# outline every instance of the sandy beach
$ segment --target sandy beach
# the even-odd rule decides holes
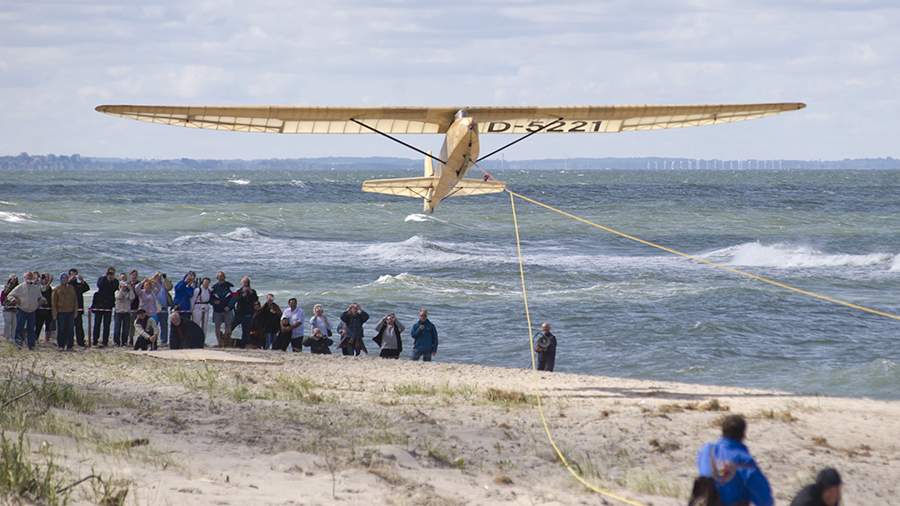
[[[76,399],[28,416],[27,435],[34,462],[51,456],[66,484],[92,474],[102,475],[109,490],[98,492],[89,481],[72,489],[74,503],[93,503],[100,494],[126,493],[126,504],[429,504],[618,504],[591,493],[572,479],[558,462],[543,433],[533,397],[540,390],[556,440],[586,480],[647,505],[683,505],[694,474],[694,456],[699,445],[717,437],[716,420],[725,413],[743,413],[749,418],[748,445],[770,478],[780,504],[784,502],[821,467],[832,464],[844,474],[846,505],[885,505],[900,494],[900,402],[808,396],[779,392],[451,364],[261,352],[217,352],[242,361],[177,360],[179,352],[131,354],[117,349],[62,353],[45,348],[36,353],[17,351],[6,343],[0,346],[6,395],[40,381],[73,386]],[[6,437],[16,434],[8,414],[37,402],[35,393],[11,404],[3,420]]]

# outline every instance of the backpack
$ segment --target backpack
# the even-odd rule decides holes
[[[700,476],[694,479],[691,495],[687,506],[722,506],[714,477],[708,477]]]

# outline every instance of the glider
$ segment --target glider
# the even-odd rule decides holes
[[[95,107],[98,112],[153,123],[227,131],[291,134],[380,134],[426,156],[423,177],[373,180],[364,181],[362,191],[418,198],[423,200],[425,213],[431,213],[441,201],[449,197],[487,194],[505,191],[505,184],[486,175],[484,179],[465,178],[467,171],[479,162],[534,134],[567,133],[593,134],[666,129],[720,124],[764,117],[804,108],[804,103],[762,103],[756,104],[706,105],[647,105],[540,107],[319,107],[241,106],[237,107],[195,106],[103,105]],[[439,156],[435,156],[396,138],[391,134],[446,134]],[[522,134],[519,138],[479,158],[479,134]]]

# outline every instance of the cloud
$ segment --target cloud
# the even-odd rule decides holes
[[[427,105],[685,103],[803,100],[810,109],[780,117],[722,127],[596,137],[549,136],[523,143],[507,153],[507,158],[627,155],[823,158],[898,155],[893,133],[900,127],[900,108],[896,94],[900,72],[900,11],[893,2],[664,1],[628,2],[623,0],[552,3],[534,1],[463,3],[448,8],[444,2],[298,2],[275,0],[262,7],[249,2],[159,0],[147,3],[88,1],[46,3],[6,2],[0,9],[5,29],[0,35],[0,103],[13,121],[0,122],[0,152],[79,152],[92,155],[144,157],[240,157],[409,154],[394,145],[370,138],[239,135],[142,125],[97,115],[92,109],[98,102],[359,105]],[[432,136],[410,139],[430,149],[441,142]],[[484,149],[505,139],[483,139]]]

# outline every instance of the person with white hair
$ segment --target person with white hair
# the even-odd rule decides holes
[[[320,304],[315,304],[313,308],[313,315],[309,321],[310,327],[310,332],[315,328],[319,329],[323,336],[330,337],[334,334],[333,333],[330,322],[325,314],[323,306]]]
[[[27,345],[30,350],[34,349],[36,345],[36,331],[35,327],[36,319],[36,312],[43,300],[41,288],[33,272],[26,272],[24,275],[24,282],[20,284],[7,294],[7,299],[12,301],[17,305],[15,340],[17,346],[21,347],[23,330],[26,333]]]

